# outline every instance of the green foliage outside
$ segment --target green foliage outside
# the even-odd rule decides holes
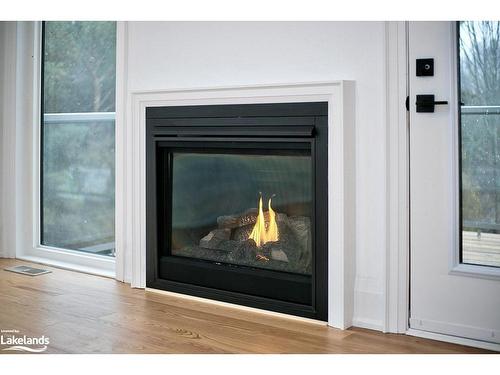
[[[104,112],[115,111],[116,34],[116,22],[45,22],[44,65],[44,113]]]

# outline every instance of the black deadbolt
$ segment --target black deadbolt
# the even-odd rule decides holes
[[[434,59],[432,58],[426,58],[424,59],[417,59],[416,62],[416,76],[434,76]]]

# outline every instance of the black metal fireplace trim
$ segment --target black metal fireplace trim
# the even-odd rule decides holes
[[[170,107],[154,107],[146,109],[146,211],[146,285],[150,287],[212,299],[322,320],[327,320],[328,270],[327,195],[327,103],[295,103]],[[251,149],[252,143],[287,144],[310,142],[313,167],[313,187],[315,195],[315,201],[312,220],[313,224],[313,273],[311,277],[311,300],[306,303],[297,303],[216,288],[197,285],[159,277],[159,269],[163,266],[163,271],[172,274],[176,272],[176,262],[181,262],[185,274],[192,262],[188,258],[184,261],[178,257],[168,257],[167,262],[158,259],[157,206],[156,166],[158,148],[167,146],[171,147],[198,144],[217,149],[223,141],[233,145],[239,144]],[[224,272],[240,272],[245,275],[245,267],[228,269],[219,266],[220,278],[224,278]],[[265,277],[279,276],[277,271],[253,269]],[[296,285],[292,281],[287,285],[300,291],[301,283],[299,278]],[[198,270],[215,265],[204,265],[198,262],[196,266]]]
[[[146,119],[204,118],[233,118],[237,119],[241,118],[262,117],[305,117],[328,116],[328,102],[301,102],[299,103],[276,103],[254,104],[239,104],[217,105],[185,106],[148,107],[146,110]]]

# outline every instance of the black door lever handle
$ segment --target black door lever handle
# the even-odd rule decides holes
[[[436,102],[435,97],[432,93],[432,95],[416,95],[416,112],[421,113],[434,113],[435,107],[435,105],[447,105],[449,101],[437,101]]]

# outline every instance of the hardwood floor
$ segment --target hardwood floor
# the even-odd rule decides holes
[[[14,260],[0,259],[0,329],[18,329],[20,335],[37,336],[46,335],[51,341],[46,353],[485,353],[482,350],[403,335],[387,334],[369,330],[356,328],[343,331],[316,324],[279,317],[165,295],[132,288],[128,285],[110,279],[48,267],[53,273],[34,277],[26,276],[4,271],[4,267],[30,263]]]

